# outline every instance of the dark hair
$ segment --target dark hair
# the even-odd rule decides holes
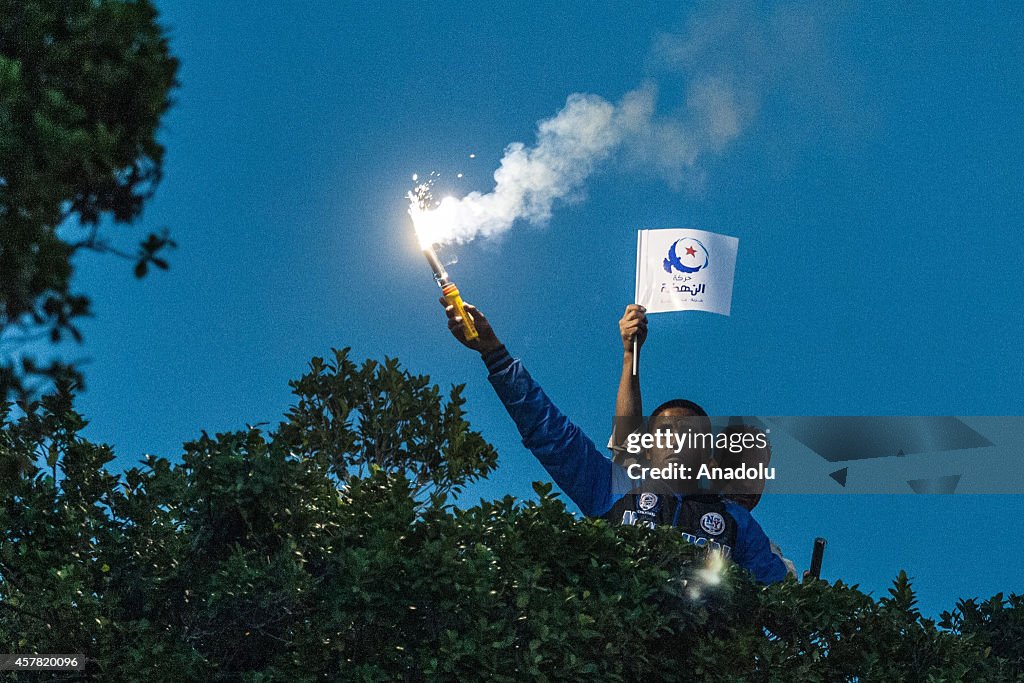
[[[650,413],[650,416],[653,417],[666,410],[672,408],[680,408],[688,410],[697,416],[706,417],[708,416],[707,412],[699,405],[692,401],[685,399],[672,399],[661,404]]]
[[[668,409],[676,408],[686,410],[693,413],[693,418],[697,418],[694,422],[703,430],[707,432],[712,432],[712,424],[706,412],[701,406],[690,400],[677,398],[667,401],[656,408],[649,416],[652,420]]]

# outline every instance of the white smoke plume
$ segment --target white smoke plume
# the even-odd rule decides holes
[[[529,147],[518,141],[508,145],[494,175],[494,188],[488,192],[472,192],[461,198],[447,197],[437,202],[427,198],[430,186],[420,186],[411,196],[410,212],[422,243],[455,242],[502,234],[520,219],[538,225],[550,220],[555,203],[581,199],[586,179],[612,157],[631,168],[642,168],[663,178],[675,188],[689,179],[700,183],[699,161],[705,156],[719,153],[742,132],[757,113],[760,92],[769,85],[773,59],[793,56],[793,44],[807,44],[806,35],[790,40],[798,12],[778,10],[762,18],[752,6],[742,10],[727,4],[722,10],[691,19],[682,33],[662,35],[655,43],[651,56],[656,67],[686,81],[685,103],[668,116],[656,114],[657,88],[651,81],[624,95],[616,104],[594,94],[576,93],[569,96],[564,107],[555,115],[538,123],[536,142]],[[800,30],[814,30],[801,23]]]
[[[553,117],[539,122],[536,142],[531,148],[519,142],[508,145],[494,177],[495,187],[488,193],[472,192],[460,199],[445,197],[436,207],[423,210],[414,199],[411,209],[419,234],[426,242],[465,241],[478,236],[492,236],[507,231],[517,219],[539,224],[549,221],[555,201],[575,198],[597,166],[622,148],[627,147],[634,158],[655,158],[657,150],[667,150],[666,162],[673,166],[693,164],[697,149],[686,129],[669,121],[657,121],[654,117],[654,87],[645,87],[626,94],[619,103],[614,104],[597,95],[577,93],[569,96],[564,108]]]

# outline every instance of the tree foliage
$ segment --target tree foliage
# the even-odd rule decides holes
[[[901,573],[887,597],[876,600],[841,582],[758,586],[741,570],[704,554],[669,529],[624,528],[572,516],[548,484],[535,484],[539,500],[524,502],[508,497],[459,509],[445,495],[487,474],[495,465],[495,451],[466,423],[458,386],[445,395],[426,378],[405,373],[395,361],[357,365],[342,350],[329,362],[315,358],[307,375],[292,384],[296,403],[277,428],[218,434],[187,443],[179,464],[153,457],[119,475],[109,472],[112,450],[81,437],[85,423],[64,386],[20,415],[4,414],[0,442],[0,641],[16,652],[85,652],[90,662],[81,680],[111,681],[676,680],[729,681],[1019,681],[1024,676],[1021,596],[962,602],[938,624],[920,615],[909,579]]]
[[[38,338],[60,341],[65,335],[81,340],[74,320],[89,313],[89,298],[71,291],[72,257],[80,250],[114,253],[133,260],[137,277],[145,275],[150,266],[168,267],[160,252],[173,244],[166,233],[149,234],[134,251],[122,251],[100,233],[101,220],[127,224],[137,217],[160,178],[164,151],[155,138],[161,117],[168,107],[178,65],[157,22],[155,9],[148,0],[0,0],[0,399],[30,393],[27,383],[33,376],[56,377],[74,370],[61,362],[42,364],[26,350]]]

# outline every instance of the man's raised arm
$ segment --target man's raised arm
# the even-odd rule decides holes
[[[480,337],[470,341],[465,340],[461,317],[442,298],[441,303],[446,308],[449,329],[460,343],[480,353],[489,370],[489,381],[519,430],[524,444],[542,464],[557,484],[579,507],[586,516],[600,516],[610,509],[616,498],[612,493],[613,489],[625,490],[626,473],[601,454],[591,440],[555,406],[518,360],[512,357],[498,339],[486,317],[472,305],[466,305],[466,310],[473,319]]]
[[[641,427],[643,411],[639,377],[639,353],[647,337],[647,321],[644,307],[635,304],[629,304],[619,322],[619,329],[624,351],[620,379],[616,398],[615,421],[610,447],[614,450],[623,448],[628,435]],[[634,338],[636,342],[635,351],[638,357],[634,357]],[[632,371],[635,363],[637,370],[636,374]]]

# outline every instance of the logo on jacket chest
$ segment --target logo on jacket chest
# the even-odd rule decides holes
[[[645,492],[634,495],[632,509],[625,509],[621,523],[625,525],[640,525],[655,528],[662,502],[658,495],[650,492]]]
[[[722,534],[725,530],[725,521],[722,515],[716,512],[707,512],[700,519],[700,526],[702,530],[710,535],[715,536]]]

